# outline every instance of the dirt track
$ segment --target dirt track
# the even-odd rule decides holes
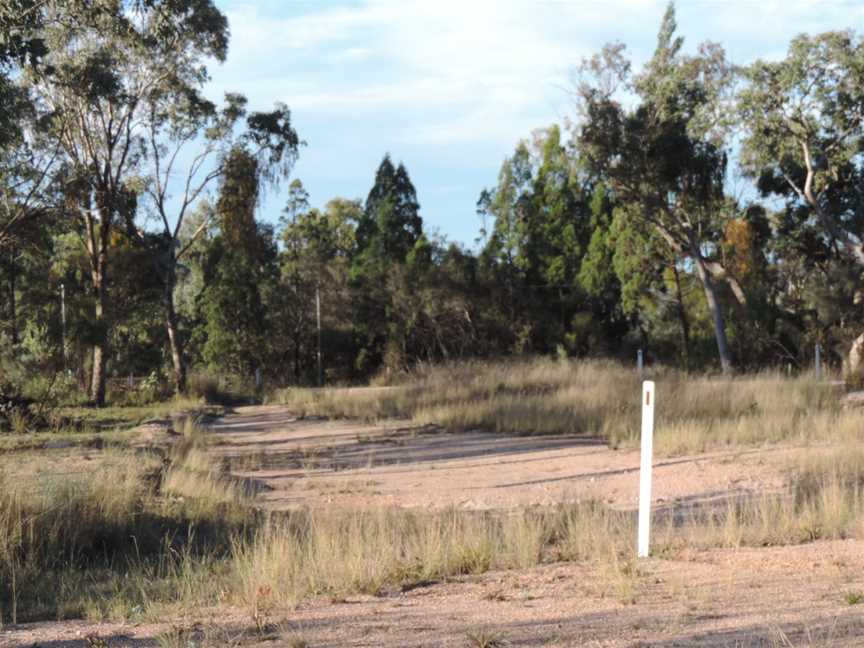
[[[310,648],[470,646],[467,633],[482,627],[500,635],[501,645],[608,648],[819,648],[864,646],[864,617],[859,606],[849,606],[846,595],[864,591],[864,541],[851,540],[786,547],[696,552],[672,559],[639,561],[630,579],[602,564],[565,563],[457,579],[375,597],[354,595],[346,600],[314,599],[273,619],[280,627],[279,639],[256,644],[250,638],[248,609],[195,610],[194,616],[161,624],[42,623],[0,630],[1,647],[86,648],[86,634],[102,636],[110,648],[157,647],[156,635],[176,625],[237,638],[246,629],[243,646],[283,646],[291,636],[302,637]],[[235,474],[261,484],[260,501],[270,507],[389,505],[438,509],[450,506],[479,509],[555,503],[570,499],[599,498],[619,508],[634,508],[638,481],[638,452],[611,450],[598,440],[575,437],[517,437],[477,433],[449,435],[436,430],[343,421],[299,420],[281,407],[244,407],[214,424],[215,448]],[[656,460],[654,497],[657,504],[681,506],[777,489],[782,485],[784,449],[727,452]]]
[[[585,437],[551,437],[509,436],[478,432],[447,434],[437,429],[412,427],[397,423],[376,425],[355,422],[299,419],[280,406],[243,407],[212,426],[218,444],[214,451],[227,460],[234,475],[258,481],[265,487],[260,500],[275,509],[327,505],[351,507],[384,505],[405,507],[483,509],[555,504],[563,501],[598,499],[618,508],[632,509],[637,503],[639,452],[611,450],[601,440]],[[656,504],[672,506],[778,490],[783,484],[782,460],[787,451],[758,449],[656,459],[653,494]]]

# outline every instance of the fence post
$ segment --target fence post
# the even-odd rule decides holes
[[[653,381],[644,381],[642,389],[642,418],[641,441],[640,482],[638,521],[638,557],[649,557],[650,534],[651,498],[654,419],[655,397],[655,385]]]
[[[821,381],[821,346],[818,342],[815,346],[815,354],[814,358],[815,368],[815,377],[817,381]]]
[[[637,368],[640,378],[641,378],[643,374],[644,362],[644,357],[643,350],[640,348],[637,352]]]

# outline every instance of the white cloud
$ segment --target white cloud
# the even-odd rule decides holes
[[[276,100],[285,101],[294,111],[297,128],[310,145],[301,157],[302,173],[331,178],[338,166],[340,174],[364,174],[353,186],[367,182],[373,172],[367,167],[386,150],[426,162],[431,167],[494,178],[503,155],[509,153],[518,139],[571,113],[569,73],[583,57],[597,51],[608,40],[626,42],[637,65],[651,54],[666,1],[658,0],[360,0],[355,4],[277,0],[216,0],[228,15],[232,36],[227,64],[212,68],[215,93],[233,89],[248,95],[254,107],[266,107]],[[705,38],[721,42],[737,64],[757,57],[781,57],[792,35],[863,25],[864,2],[833,0],[678,0],[678,25],[690,49]],[[436,184],[468,187],[463,177],[441,174]],[[465,204],[471,209],[479,186],[466,190]],[[337,187],[326,189],[331,195],[343,191]]]

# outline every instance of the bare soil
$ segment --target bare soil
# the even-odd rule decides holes
[[[413,508],[507,509],[516,507],[553,505],[565,501],[597,499],[622,510],[636,508],[638,493],[639,451],[610,449],[601,439],[582,436],[509,436],[478,431],[449,434],[432,426],[418,427],[402,423],[370,424],[341,420],[299,419],[281,406],[243,407],[212,425],[218,444],[215,451],[226,460],[234,475],[262,483],[261,501],[276,510],[310,506],[395,506]],[[784,485],[783,460],[791,450],[775,448],[719,451],[701,455],[659,458],[655,461],[653,501],[661,505],[704,502],[736,496],[777,491]]]

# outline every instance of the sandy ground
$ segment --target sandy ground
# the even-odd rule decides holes
[[[411,647],[472,646],[469,636],[484,630],[499,638],[499,646],[651,648],[816,648],[864,646],[864,604],[850,605],[847,594],[864,592],[864,541],[851,540],[786,547],[695,552],[683,558],[641,560],[629,576],[602,564],[554,564],[518,571],[489,573],[370,597],[308,601],[298,610],[273,613],[274,635],[265,642],[255,638],[248,609],[200,610],[194,618],[174,619],[161,624],[40,623],[0,629],[0,647],[108,648],[158,646],[157,637],[174,627],[188,628],[194,641],[179,644],[191,648],[206,634],[210,645],[291,646],[291,638],[302,638],[310,648],[353,646]],[[261,485],[260,502],[272,508],[385,505],[439,509],[451,506],[479,509],[551,504],[564,500],[598,498],[624,510],[635,507],[638,482],[638,452],[610,450],[598,440],[580,437],[517,437],[476,433],[449,435],[433,429],[302,419],[279,407],[245,407],[213,424],[215,448],[234,474]],[[657,458],[654,497],[658,506],[684,506],[781,488],[786,449],[717,452],[693,457]],[[104,643],[87,642],[86,635],[98,636]]]
[[[850,606],[844,598],[848,592],[864,590],[864,541],[837,541],[793,547],[704,552],[688,560],[650,560],[641,562],[624,598],[620,585],[598,566],[574,564],[549,565],[516,572],[497,572],[378,597],[352,597],[342,601],[313,601],[298,610],[272,617],[279,627],[274,639],[260,643],[248,629],[250,620],[239,610],[213,612],[167,624],[135,625],[70,623],[43,623],[4,629],[0,634],[0,647],[71,648],[87,646],[84,636],[95,633],[111,648],[157,646],[156,636],[174,626],[192,628],[198,634],[220,637],[215,645],[229,645],[246,631],[247,639],[234,645],[288,646],[290,638],[303,638],[310,648],[471,646],[467,635],[481,628],[498,635],[502,645],[607,648],[786,648],[848,648],[864,645],[864,605]]]
[[[639,452],[612,450],[595,437],[509,436],[479,432],[448,434],[433,428],[418,428],[396,423],[372,425],[355,422],[299,419],[280,406],[244,407],[212,426],[218,441],[216,452],[227,461],[233,474],[262,484],[261,501],[278,510],[303,506],[394,506],[427,508],[502,509],[531,505],[552,505],[563,501],[599,499],[616,508],[631,509],[637,505]],[[782,488],[784,456],[792,451],[755,449],[658,459],[655,463],[653,497],[655,504],[670,506],[773,491]]]

